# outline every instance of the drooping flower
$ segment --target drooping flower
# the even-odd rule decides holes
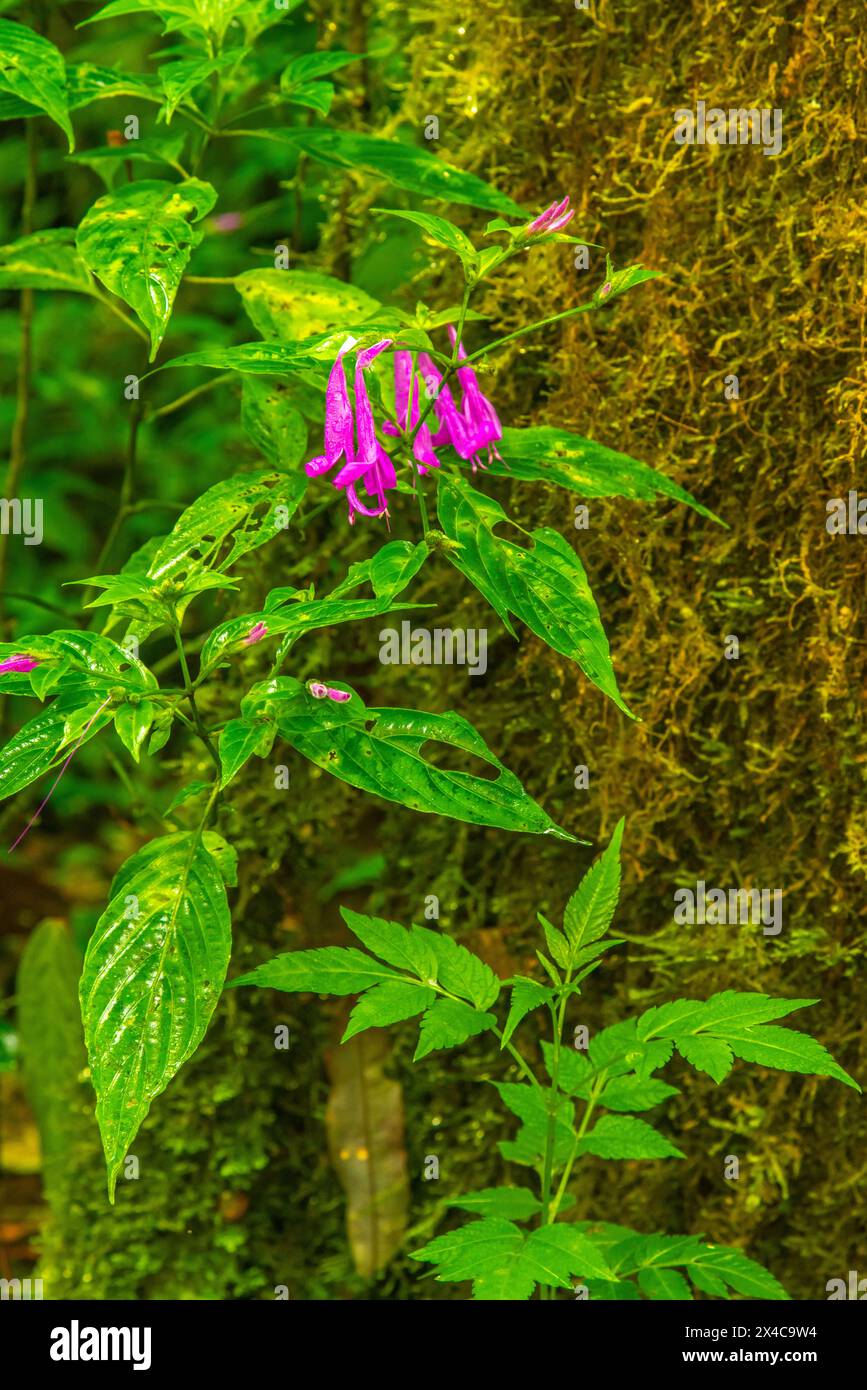
[[[523,229],[520,235],[524,238],[549,234],[559,231],[574,217],[574,209],[569,208],[570,200],[568,195],[560,202],[554,202],[535,219]]]
[[[15,672],[28,672],[37,667],[40,663],[38,660],[24,654],[15,654],[0,663],[0,673]]]
[[[456,376],[462,392],[460,408],[456,406],[450,387],[444,383],[431,359],[422,353],[420,360],[424,373],[433,377],[438,383],[435,408],[440,427],[431,439],[434,446],[452,444],[459,456],[471,462],[473,472],[486,466],[481,457],[482,449],[488,449],[488,461],[492,455],[500,459],[495,443],[502,438],[502,427],[493,405],[481,391],[475,372],[468,366],[457,368]],[[454,328],[450,325],[449,333],[453,348],[458,338]],[[462,344],[458,352],[458,361],[467,358]]]
[[[419,401],[419,378],[417,373],[413,382],[412,399],[410,403],[410,379],[412,375],[412,356],[410,352],[403,350],[394,353],[396,425],[387,421],[383,427],[386,433],[394,435],[414,430],[420,418]],[[419,472],[423,473],[432,467],[439,467],[439,460],[434,452],[432,435],[426,419],[416,431],[413,441],[413,452],[420,465]],[[425,358],[432,368],[430,358]]]
[[[315,477],[327,472],[344,458],[344,465],[333,478],[333,486],[345,489],[349,507],[349,522],[353,524],[356,513],[374,517],[387,513],[387,491],[397,483],[392,462],[377,438],[372,408],[365,383],[365,370],[376,356],[391,344],[391,340],[384,340],[357,354],[355,373],[355,409],[354,418],[345,377],[344,356],[358,341],[350,336],[341,348],[330,373],[326,396],[326,412],[324,436],[325,453],[311,460],[306,466],[308,476]],[[379,504],[369,508],[358,497],[357,486],[361,482],[368,495]]]
[[[268,629],[266,622],[260,621],[254,625],[243,639],[242,645],[249,646],[259,642],[266,636]]]
[[[329,698],[335,702],[342,703],[351,700],[351,693],[327,686],[322,682],[313,681],[308,683],[308,689],[310,694],[315,698],[320,699]]]

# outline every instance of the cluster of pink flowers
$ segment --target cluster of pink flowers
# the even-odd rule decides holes
[[[358,341],[350,337],[342,346],[330,374],[326,393],[325,452],[305,465],[308,476],[317,477],[343,462],[332,480],[333,486],[345,489],[351,525],[358,514],[377,517],[388,513],[387,492],[397,484],[393,463],[376,434],[373,413],[365,381],[365,371],[373,360],[394,341],[387,338],[357,354],[354,379],[355,410],[349,399],[343,357]],[[436,382],[435,433],[426,419],[420,424],[419,373],[412,383],[412,400],[409,395],[413,356],[406,349],[394,352],[395,409],[398,423],[385,422],[383,432],[394,437],[414,429],[413,452],[422,473],[441,464],[433,447],[451,444],[461,457],[471,462],[474,469],[484,466],[479,452],[486,448],[497,456],[495,444],[502,436],[502,429],[494,407],[483,394],[471,367],[459,368],[456,373],[462,396],[459,407],[432,360],[422,352],[417,365],[426,380]],[[374,504],[369,507],[358,495],[359,484]],[[455,329],[449,328],[452,344],[456,343]],[[461,346],[458,359],[467,356]]]

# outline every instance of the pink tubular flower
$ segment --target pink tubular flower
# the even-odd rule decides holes
[[[29,656],[22,654],[15,654],[0,663],[0,673],[17,672],[25,673],[30,671],[37,667],[41,662]]]
[[[476,375],[470,366],[458,368],[456,375],[462,394],[460,409],[456,405],[449,386],[445,384],[430,358],[422,353],[419,362],[426,376],[432,376],[437,383],[436,410],[439,427],[432,440],[434,446],[452,444],[459,456],[471,462],[473,472],[485,466],[479,451],[488,448],[488,461],[492,455],[500,459],[495,443],[502,438],[502,428],[494,407],[481,391]],[[449,326],[449,334],[453,347],[457,340],[455,329]],[[461,344],[458,355],[459,361],[467,356]]]
[[[404,350],[394,353],[395,379],[395,400],[397,420],[396,426],[387,421],[383,430],[392,435],[413,430],[419,422],[419,380],[417,374],[413,384],[412,402],[410,403],[410,380],[412,373],[412,354]],[[419,472],[423,473],[432,467],[439,467],[439,460],[433,451],[433,442],[429,426],[425,420],[417,431],[413,441],[413,452],[420,465]]]
[[[351,693],[327,686],[323,683],[314,681],[308,683],[308,687],[309,692],[313,697],[318,699],[329,698],[335,702],[342,703],[351,700]]]
[[[353,525],[356,513],[374,517],[387,514],[387,490],[396,486],[396,477],[393,464],[376,437],[373,413],[367,391],[364,373],[371,361],[393,341],[384,340],[358,353],[355,371],[355,419],[347,389],[343,357],[358,341],[349,337],[341,348],[330,373],[326,396],[326,412],[324,436],[325,453],[311,460],[306,466],[307,475],[314,478],[328,471],[342,458],[346,461],[333,480],[333,486],[345,489],[349,507],[349,522]],[[358,498],[357,487],[361,482],[369,496],[377,501],[377,507],[368,507]]]
[[[553,233],[561,230],[574,217],[574,210],[569,207],[570,199],[568,195],[560,203],[554,202],[547,208],[532,222],[523,229],[521,236],[525,238]]]
[[[243,646],[249,646],[259,642],[267,635],[268,628],[266,623],[260,621],[254,625],[243,639]]]

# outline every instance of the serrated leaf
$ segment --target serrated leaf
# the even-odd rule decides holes
[[[549,427],[514,429],[505,427],[498,445],[502,460],[492,459],[488,468],[492,474],[563,487],[586,498],[620,497],[640,501],[654,501],[660,498],[668,498],[688,506],[704,517],[720,524],[725,524],[683,488],[653,468],[613,449],[565,430]]]
[[[558,1089],[567,1096],[587,1098],[593,1074],[593,1067],[584,1052],[572,1047],[560,1046],[558,1062]],[[553,1081],[555,1049],[549,1041],[543,1039],[542,1047],[545,1066],[549,1076]]]
[[[695,1068],[710,1075],[717,1084],[721,1083],[732,1069],[733,1061],[732,1049],[727,1042],[716,1038],[686,1035],[675,1039],[675,1044],[680,1055]]]
[[[489,1300],[521,1300],[529,1298],[537,1285],[571,1288],[570,1275],[608,1271],[604,1260],[591,1242],[574,1228],[565,1224],[543,1227],[527,1234],[506,1219],[490,1216],[435,1239],[413,1254],[411,1258],[436,1263],[438,1281],[459,1282],[472,1278],[474,1298]]]
[[[280,85],[283,90],[290,90],[295,86],[326,76],[346,66],[363,60],[365,55],[337,49],[330,49],[301,54],[293,58],[281,74]]]
[[[692,1294],[686,1280],[677,1271],[669,1269],[646,1269],[639,1272],[638,1283],[644,1293],[652,1300],[692,1300]]]
[[[0,18],[0,91],[45,113],[65,132],[70,152],[74,147],[74,135],[69,116],[66,69],[63,57],[55,45],[26,25]]]
[[[606,933],[612,921],[619,897],[621,872],[620,853],[624,822],[621,817],[606,849],[589,869],[567,903],[564,914],[564,929],[572,951],[572,959],[576,960],[581,949],[595,942]]]
[[[499,503],[469,486],[463,478],[443,475],[438,480],[438,516],[444,533],[456,545],[445,552],[447,558],[477,588],[496,611],[509,632],[515,635],[508,615],[514,614],[554,650],[576,662],[588,678],[626,713],[632,716],[619,691],[601,618],[580,559],[562,535],[546,527],[530,533],[528,549],[494,534],[494,528],[509,520]]]
[[[727,1027],[749,1028],[784,1016],[799,1009],[817,1003],[817,999],[775,999],[765,994],[727,990],[713,995],[706,1001],[681,999],[647,1010],[637,1021],[637,1036],[641,1039],[660,1036],[673,1037],[711,1028],[716,1032],[724,1032]]]
[[[776,1278],[759,1264],[736,1249],[722,1246],[710,1246],[690,1261],[689,1268],[690,1276],[695,1278],[694,1271],[716,1276],[745,1297],[761,1299],[788,1300],[790,1296]]]
[[[439,999],[427,1009],[422,1019],[418,1044],[413,1058],[416,1062],[434,1051],[456,1046],[496,1025],[495,1015],[477,1010],[459,1000]]]
[[[151,336],[150,362],[155,357],[167,329],[177,291],[192,251],[202,239],[202,229],[193,225],[212,209],[217,196],[212,186],[195,178],[175,184],[159,180],[145,180],[129,183],[99,199],[85,215],[78,228],[76,244],[85,263],[102,282],[132,308]]]
[[[477,956],[459,943],[439,932],[425,931],[438,965],[438,979],[443,988],[482,1009],[488,1009],[497,999],[500,989],[500,981],[491,968]]]
[[[824,1046],[809,1035],[794,1030],[771,1026],[764,1026],[754,1029],[737,1030],[726,1028],[725,1039],[736,1056],[746,1061],[785,1071],[801,1074],[833,1077],[860,1093],[861,1087],[833,1058]]]
[[[415,982],[394,980],[376,984],[365,992],[353,1009],[341,1042],[345,1042],[368,1028],[385,1026],[415,1017],[435,1001],[436,995],[434,990]]]
[[[496,1217],[512,1221],[525,1221],[542,1210],[542,1204],[529,1189],[510,1186],[503,1186],[479,1190],[471,1193],[445,1199],[445,1205],[459,1208],[484,1217]]]
[[[503,1034],[501,1048],[505,1046],[522,1020],[532,1011],[550,1002],[554,997],[553,990],[534,981],[519,979],[512,985],[510,1007]]]
[[[599,1103],[602,1107],[619,1112],[643,1111],[652,1108],[679,1092],[676,1088],[658,1079],[626,1075],[613,1078],[607,1082],[599,1098]]]
[[[504,1104],[522,1120],[521,1127],[513,1140],[501,1141],[498,1146],[502,1155],[508,1160],[531,1166],[536,1166],[546,1152],[550,1130],[549,1093],[538,1087],[532,1087],[523,1083],[494,1083]],[[555,1169],[563,1166],[574,1153],[576,1136],[573,1125],[574,1105],[569,1098],[557,1096],[554,1116],[552,1156]]]
[[[219,865],[194,832],[183,832],[152,841],[126,861],[113,882],[111,899],[89,939],[80,985],[80,1001],[107,1169],[110,1201],[125,1154],[151,1104],[200,1044],[222,989],[230,953],[231,926],[224,882]]]
[[[550,923],[542,914],[538,913],[538,918],[543,930],[548,950],[556,963],[564,969],[568,969],[571,963],[571,953],[568,942],[561,932]]]
[[[671,1144],[668,1140],[645,1121],[630,1116],[604,1115],[596,1123],[592,1130],[579,1141],[578,1150],[606,1159],[652,1159],[672,1157],[683,1158],[684,1154]]]
[[[401,979],[397,972],[352,947],[325,947],[311,950],[295,951],[281,954],[230,982],[230,988],[249,984],[264,988],[274,988],[287,992],[308,992],[340,996],[358,993],[383,981]]]
[[[415,975],[423,982],[435,983],[437,976],[437,960],[432,941],[434,934],[419,928],[407,929],[397,923],[359,914],[347,908],[340,908],[341,915],[348,928],[370,952],[391,965]]]

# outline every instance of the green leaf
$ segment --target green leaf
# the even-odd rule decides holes
[[[273,711],[280,735],[310,761],[352,786],[423,813],[441,814],[474,824],[570,839],[526,793],[517,778],[498,761],[470,723],[455,713],[438,714],[402,709],[369,709],[343,680],[338,685],[351,694],[351,701],[341,704],[312,696],[307,688],[266,683],[276,696]],[[498,773],[494,780],[462,771],[449,771],[424,760],[422,750],[428,742],[448,746],[481,759]],[[270,713],[267,699],[257,712]]]
[[[142,700],[135,704],[128,702],[121,705],[115,715],[115,729],[122,742],[131,754],[135,762],[139,762],[143,745],[149,734],[159,706],[148,700]]]
[[[553,990],[534,981],[517,978],[512,987],[509,1012],[503,1033],[501,1048],[505,1046],[522,1020],[533,1010],[551,1002],[555,996]]]
[[[488,468],[492,474],[563,487],[586,498],[620,497],[640,501],[654,501],[658,498],[667,498],[687,505],[707,519],[724,524],[688,492],[657,470],[609,447],[567,431],[551,427],[516,429],[505,427],[498,445],[502,460],[492,459]]]
[[[214,56],[173,61],[158,68],[158,73],[165,97],[165,104],[161,113],[168,125],[179,104],[195,89],[206,82],[213,74],[234,66],[243,55],[244,49],[234,48]]]
[[[778,1027],[764,1026],[753,1030],[726,1029],[725,1039],[736,1056],[746,1061],[780,1070],[801,1074],[833,1077],[860,1093],[861,1087],[833,1058],[823,1045],[809,1035],[794,1030]]]
[[[255,136],[287,145],[323,163],[370,177],[380,177],[393,185],[427,197],[515,216],[524,215],[518,205],[474,174],[456,169],[429,151],[401,141],[332,128],[300,128],[291,130],[270,129],[256,131]]]
[[[113,718],[110,709],[101,709],[106,700],[83,686],[74,686],[58,694],[55,700],[21,728],[0,752],[0,799],[4,799],[23,789],[68,755],[74,745],[88,741]]]
[[[549,952],[556,963],[564,969],[568,969],[571,961],[571,955],[569,944],[560,931],[556,928],[539,912],[537,916],[543,929]]]
[[[529,550],[495,535],[494,527],[509,520],[498,502],[470,487],[461,477],[441,476],[438,488],[438,513],[443,532],[459,547],[445,552],[451,563],[470,580],[496,611],[509,632],[515,635],[508,616],[511,612],[521,619],[532,631],[556,651],[576,662],[590,680],[626,713],[632,715],[618,689],[605,632],[580,559],[560,534],[545,527],[531,533]]]
[[[274,727],[260,720],[240,718],[229,721],[221,732],[219,740],[219,754],[221,765],[221,787],[226,787],[254,753],[262,755],[269,750]]]
[[[0,644],[0,662],[15,653],[30,655],[40,663],[29,675],[29,682],[38,698],[42,699],[56,687],[62,690],[73,689],[108,696],[112,688],[139,694],[157,689],[157,680],[144,665],[111,639],[101,634],[76,629],[67,631],[61,630],[42,636],[18,639],[16,643]],[[17,683],[20,678],[16,673],[4,673],[0,678],[0,690],[25,693]],[[13,679],[17,684],[6,685]]]
[[[788,1300],[789,1296],[784,1288],[769,1271],[737,1249],[721,1246],[708,1246],[703,1253],[692,1259],[688,1267],[690,1277],[695,1278],[695,1273],[714,1276],[723,1280],[744,1297],[761,1299]]]
[[[732,1049],[727,1042],[716,1038],[686,1035],[675,1040],[675,1044],[680,1055],[695,1068],[710,1075],[717,1084],[721,1083],[732,1069],[733,1061]]]
[[[599,1104],[606,1109],[622,1112],[642,1111],[652,1108],[679,1092],[676,1088],[658,1079],[626,1075],[613,1078],[607,1082],[599,1098]]]
[[[287,992],[308,992],[340,996],[358,993],[385,980],[397,980],[401,978],[394,970],[387,968],[355,948],[326,947],[315,949],[284,953],[230,982],[230,987],[249,984],[264,988],[274,988]]]
[[[585,1053],[574,1048],[562,1046],[559,1053],[558,1076],[558,1089],[567,1096],[587,1098],[593,1074],[593,1070]],[[553,1080],[554,1070],[554,1046],[544,1039],[542,1045],[544,1061],[548,1074]]]
[[[126,140],[119,146],[105,145],[91,148],[74,155],[66,156],[70,161],[92,169],[104,182],[110,192],[118,175],[128,164],[137,163],[168,166],[176,169],[186,140],[185,132],[174,135],[167,135]]]
[[[521,1083],[494,1083],[504,1105],[521,1119],[522,1124],[514,1140],[500,1142],[498,1146],[502,1155],[508,1160],[535,1167],[545,1154],[549,1136],[549,1110],[550,1094],[540,1088]],[[569,1098],[557,1096],[554,1119],[552,1156],[555,1168],[563,1167],[575,1150],[576,1134],[573,1126],[574,1104]]]
[[[293,469],[300,463],[307,451],[307,427],[301,412],[288,397],[284,385],[278,380],[245,374],[242,379],[241,424],[249,438],[273,466],[280,469]]]
[[[529,1298],[537,1284],[571,1289],[570,1274],[611,1275],[603,1258],[590,1240],[567,1224],[546,1226],[526,1234],[509,1221],[492,1215],[436,1239],[412,1254],[412,1258],[437,1264],[437,1281],[457,1282],[472,1278],[474,1298],[488,1300],[523,1300]]]
[[[512,1221],[525,1221],[542,1210],[542,1204],[529,1189],[509,1186],[484,1189],[459,1196],[445,1199],[445,1205],[459,1208],[484,1217],[495,1217]]]
[[[414,544],[407,541],[396,540],[388,542],[371,558],[351,565],[346,577],[328,596],[333,599],[367,582],[371,584],[374,594],[378,597],[392,599],[404,590],[409,582],[424,564],[430,552],[423,541]]]
[[[797,1010],[818,1003],[817,999],[775,999],[765,994],[727,990],[713,995],[706,1001],[680,999],[648,1010],[637,1019],[637,1037],[644,1040],[653,1037],[676,1037],[708,1029],[724,1035],[728,1027],[748,1028],[777,1019]]]
[[[496,1025],[496,1016],[486,1012],[481,1012],[460,1001],[448,999],[439,999],[427,1009],[421,1023],[419,1041],[413,1058],[416,1062],[436,1050],[456,1046]]]
[[[65,133],[70,151],[74,149],[74,136],[69,114],[65,61],[55,45],[25,25],[0,18],[0,93],[6,93],[48,115]]]
[[[620,853],[624,822],[621,817],[606,849],[587,872],[567,903],[564,914],[564,930],[571,946],[573,964],[581,949],[596,941],[606,933],[612,921],[619,897],[621,876]]]
[[[80,223],[76,239],[79,252],[90,269],[112,291],[131,307],[151,335],[150,362],[154,359],[168,327],[174,299],[193,249],[201,242],[203,230],[194,226],[214,205],[217,195],[211,185],[194,178],[175,184],[158,180],[145,180],[127,184],[97,200]]]
[[[362,326],[364,321],[382,311],[382,305],[361,289],[323,272],[303,269],[285,269],[266,268],[247,271],[236,277],[234,283],[252,323],[263,338],[295,346],[301,341],[340,328],[344,340],[350,328]],[[335,343],[334,356],[340,345]]]
[[[252,374],[283,374],[290,375],[306,372],[320,372],[324,389],[327,374],[325,354],[320,355],[320,340],[309,340],[293,345],[271,342],[251,342],[232,347],[213,347],[187,353],[163,363],[158,370],[180,367],[205,367],[223,372],[229,370]],[[341,345],[335,341],[333,345],[333,356]]]
[[[90,273],[78,254],[75,245],[75,229],[55,228],[29,235],[0,248],[0,288],[8,290],[25,288],[69,291],[93,295],[95,291]]]
[[[181,514],[171,532],[161,543],[149,564],[148,577],[166,584],[206,568],[226,571],[244,555],[282,534],[304,495],[306,484],[305,475],[260,471],[236,475],[212,486]]]
[[[346,1029],[341,1040],[342,1044],[370,1027],[382,1027],[414,1017],[433,1003],[436,997],[434,990],[412,981],[385,981],[367,990],[353,1009]]]
[[[363,600],[326,599],[299,601],[285,607],[278,605],[258,613],[240,615],[221,624],[211,633],[201,652],[201,663],[203,668],[213,665],[242,640],[257,623],[264,623],[267,629],[266,638],[281,636],[292,644],[311,631],[351,621],[360,621],[389,612],[396,608],[415,608],[412,604],[393,604],[387,599]]]
[[[97,1105],[96,1112],[106,1158],[110,1201],[126,1153],[155,1097],[160,1094],[201,1042],[222,989],[230,953],[231,924],[222,873],[217,862],[195,833],[184,832],[154,840],[128,859],[114,879],[111,899],[89,939],[80,986],[82,1015]]]
[[[645,1121],[632,1117],[605,1115],[598,1120],[592,1130],[579,1141],[578,1150],[606,1159],[651,1159],[671,1157],[683,1158],[684,1154],[672,1145],[668,1140]]]
[[[652,1300],[692,1300],[692,1294],[686,1281],[677,1271],[669,1270],[645,1269],[638,1274],[638,1282],[643,1292]]]
[[[78,1002],[78,981],[82,963],[66,925],[57,919],[46,919],[29,935],[19,964],[16,987],[22,1065],[27,1094],[38,1124],[44,1174],[50,1188],[67,1160],[81,1100],[78,1077],[87,1065]]]
[[[500,989],[500,981],[491,968],[477,956],[449,937],[439,932],[425,931],[438,965],[438,979],[443,988],[482,1009],[488,1009],[497,999]]]
[[[365,55],[337,49],[332,49],[298,55],[291,60],[281,75],[280,84],[282,90],[288,91],[297,86],[325,76],[348,65],[362,60]]]
[[[397,923],[363,915],[346,908],[340,908],[341,916],[349,929],[371,953],[393,966],[416,975],[424,983],[435,983],[437,978],[437,958],[433,948],[434,933],[417,927],[408,930]]]
[[[418,225],[432,241],[457,254],[465,265],[474,265],[477,255],[476,250],[472,243],[462,230],[446,219],[433,215],[408,210],[377,208],[371,208],[372,212],[400,218]]]
[[[596,304],[608,303],[617,297],[640,284],[660,276],[660,272],[647,269],[639,264],[635,264],[615,272],[609,256],[606,254],[606,274],[604,282],[595,292],[593,298]],[[607,289],[607,293],[602,292]]]

